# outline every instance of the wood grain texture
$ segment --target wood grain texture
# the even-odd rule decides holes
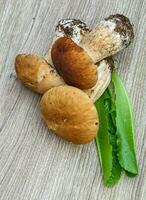
[[[146,0],[123,0],[119,1],[115,0],[91,0],[60,0],[0,0],[0,94],[1,98],[0,105],[0,200],[99,200],[146,200],[146,91],[146,9]],[[133,44],[127,49],[120,53],[116,57],[119,62],[120,69],[119,70],[129,92],[134,110],[136,129],[136,136],[137,156],[139,164],[139,175],[134,179],[127,178],[124,174],[119,182],[115,187],[111,189],[104,187],[102,180],[102,176],[94,142],[83,146],[77,146],[64,141],[48,131],[40,116],[39,107],[40,96],[28,90],[16,79],[14,69],[14,62],[15,56],[19,53],[29,53],[33,52],[39,55],[43,55],[50,45],[54,31],[54,27],[61,18],[78,18],[86,22],[91,28],[97,21],[113,13],[123,13],[129,17],[135,26],[135,39]]]

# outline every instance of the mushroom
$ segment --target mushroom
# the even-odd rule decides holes
[[[99,126],[98,125],[98,115],[95,107],[93,103],[89,97],[81,90],[77,88],[70,86],[65,85],[67,86],[61,86],[55,87],[47,91],[43,96],[40,103],[40,107],[42,115],[43,118],[47,125],[49,129],[53,130],[57,135],[65,139],[66,140],[76,144],[82,144],[87,143],[94,139],[95,138],[98,131]]]
[[[69,19],[63,19],[59,21],[57,26],[56,27],[55,35],[56,35],[53,41],[54,44],[55,42],[55,41],[61,37],[65,37],[65,36],[69,37],[75,42],[78,44],[79,44],[82,38],[91,31],[89,29],[84,22],[79,21],[81,20]],[[105,59],[97,64],[96,63],[96,68],[98,72],[98,78],[95,85],[92,88],[83,90],[88,94],[88,95],[94,102],[100,97],[108,86],[111,80],[111,74],[110,63],[109,59]],[[46,53],[44,56],[44,59],[53,66],[54,66],[51,56],[52,46]]]
[[[97,78],[97,68],[90,57],[78,44],[84,36],[88,33],[89,33],[89,28],[86,26],[87,25],[79,20],[73,19],[63,19],[65,20],[60,20],[57,26],[56,27],[56,37],[54,40],[53,45],[51,49],[51,57],[54,65],[57,71],[63,78],[67,84],[83,89],[87,89],[92,87],[96,84]]]
[[[118,52],[126,47],[130,44],[134,37],[133,28],[131,24],[129,19],[123,15],[117,14],[116,15],[112,15],[107,18],[103,20],[98,24],[88,33],[83,37],[82,37],[80,42],[79,45],[80,46],[86,51],[93,60],[95,64],[96,63],[103,59],[112,55]]]
[[[34,91],[42,94],[48,90],[49,89],[53,87],[65,84],[62,78],[57,74],[56,70],[43,59],[38,57],[38,56],[31,54],[20,54],[19,56],[18,54],[15,60],[15,67],[17,75],[17,76],[21,81],[21,82],[29,88]]]
[[[73,19],[64,19],[59,21],[58,25],[56,26],[55,37],[53,41],[53,45],[51,49],[50,48],[44,57],[48,62],[54,65],[57,71],[63,78],[67,84],[75,86],[82,89],[87,88],[85,89],[90,88],[95,85],[95,84],[97,80],[97,68],[92,61],[92,60],[88,55],[82,48],[77,45],[80,41],[82,37],[83,37],[89,32],[89,28],[86,25],[86,24],[79,20]],[[65,50],[63,51],[61,50],[61,46]],[[62,54],[63,56],[65,58],[62,58]],[[59,50],[60,48],[61,52]]]
[[[57,71],[63,78],[67,84],[77,87],[81,89],[87,89],[92,87],[96,84],[97,78],[97,68],[96,66],[89,55],[69,37],[62,37],[55,41],[55,42],[52,47],[51,54],[52,59],[54,64]]]
[[[88,89],[94,86],[97,80],[97,72],[95,64],[103,59],[112,55],[116,53],[126,47],[130,44],[134,36],[133,32],[133,28],[128,18],[122,15],[116,14],[117,15],[112,15],[107,18],[99,23],[93,30],[89,31],[84,31],[84,34],[74,34],[78,31],[70,26],[69,27],[70,22],[68,22],[66,26],[65,20],[60,24],[58,25],[56,30],[59,32],[53,45],[51,49],[51,55],[53,63],[57,71],[63,78],[67,84],[75,86],[82,89]]]

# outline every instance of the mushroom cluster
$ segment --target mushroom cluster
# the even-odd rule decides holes
[[[15,65],[16,72],[18,79],[29,88],[37,93],[44,94],[41,100],[40,107],[43,118],[49,129],[66,140],[77,144],[81,144],[89,142],[95,138],[99,127],[98,115],[94,103],[103,93],[110,83],[111,77],[111,72],[113,65],[113,61],[111,56],[128,46],[134,38],[133,28],[128,18],[122,15],[116,14],[117,15],[112,15],[98,23],[91,31],[84,23],[79,20],[73,19],[61,19],[56,27],[54,39],[50,48],[42,58],[36,55],[30,54],[21,54],[16,56]]]

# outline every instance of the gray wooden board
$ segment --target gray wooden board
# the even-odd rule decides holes
[[[0,105],[0,200],[124,200],[146,200],[146,0],[140,0],[75,0],[0,0],[0,98],[1,96]],[[14,68],[14,62],[15,56],[19,53],[35,53],[42,56],[51,43],[54,32],[54,28],[60,18],[78,18],[85,21],[91,28],[100,20],[109,15],[116,13],[123,13],[129,17],[135,26],[135,39],[133,44],[127,49],[120,53],[116,57],[119,62],[119,71],[129,93],[132,103],[134,111],[136,130],[136,137],[137,157],[139,165],[139,175],[135,178],[128,178],[123,174],[121,179],[115,187],[111,188],[106,188],[103,184],[101,170],[94,142],[86,145],[77,146],[64,141],[53,134],[47,128],[40,117],[39,106],[40,96],[30,91],[21,84],[16,78]]]

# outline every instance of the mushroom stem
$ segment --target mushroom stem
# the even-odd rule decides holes
[[[133,28],[128,18],[123,15],[117,14],[116,15],[112,15],[107,18],[103,20],[93,28],[91,32],[87,33],[84,37],[82,37],[80,42],[79,44],[89,55],[93,60],[95,64],[96,63],[105,58],[115,54],[126,47],[130,44],[134,37]]]
[[[111,80],[111,71],[110,64],[108,60],[105,59],[103,60],[102,61],[98,63],[97,67],[98,73],[98,79],[94,87],[91,88],[83,91],[90,97],[93,102],[94,102],[98,99],[100,98],[100,97],[104,92],[108,86]]]

